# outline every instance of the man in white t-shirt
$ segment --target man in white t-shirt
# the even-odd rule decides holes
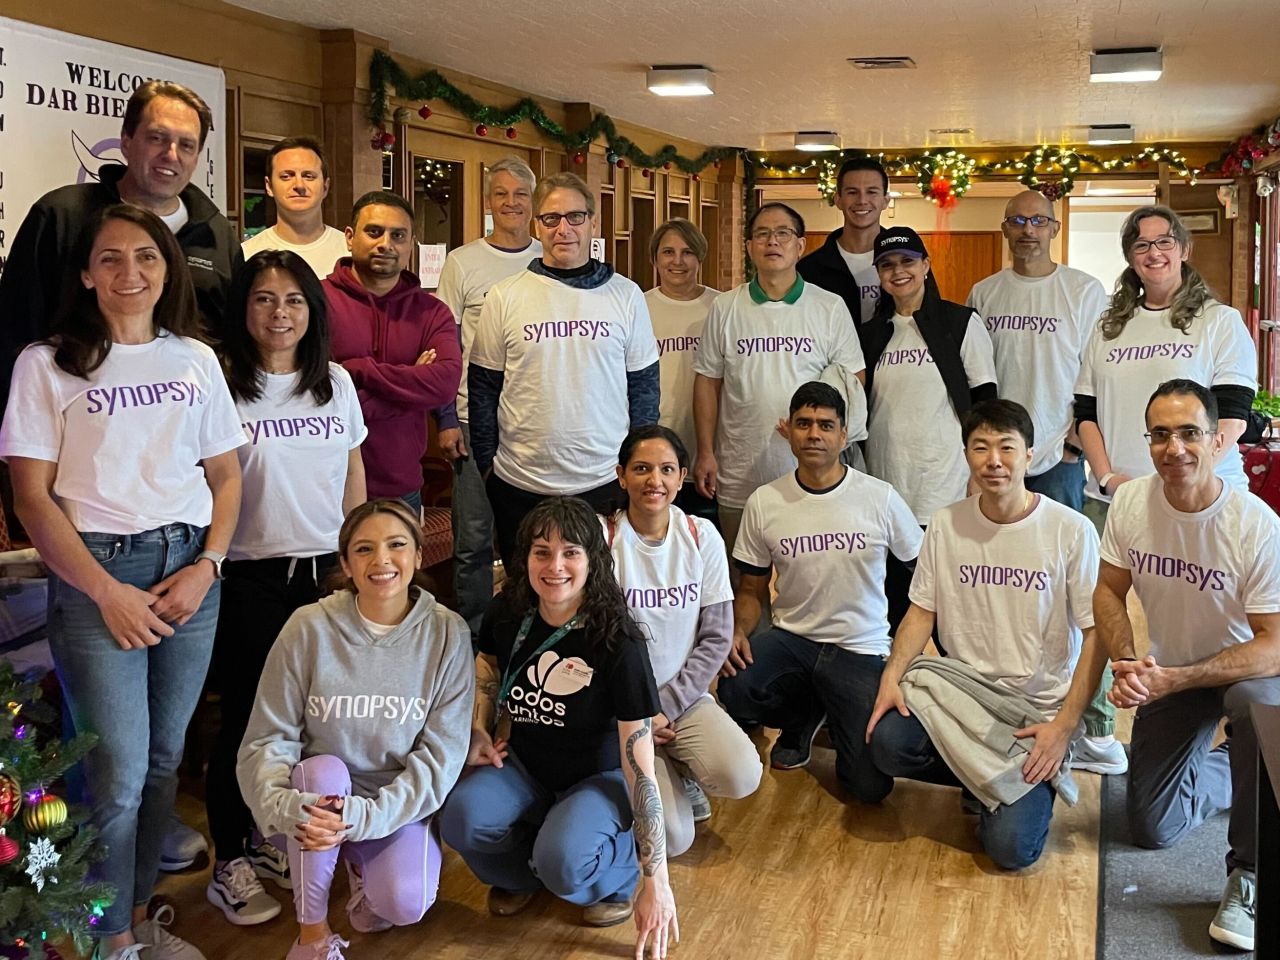
[[[796,211],[780,202],[761,205],[747,224],[748,251],[757,272],[753,280],[715,298],[694,361],[694,415],[697,440],[694,479],[700,494],[716,498],[721,531],[731,554],[747,498],[758,488],[793,470],[797,461],[777,430],[779,419],[795,389],[806,381],[821,380],[835,385],[847,404],[849,439],[860,440],[867,436],[863,354],[848,310],[841,298],[805,281],[795,269],[805,243],[804,221]]]
[[[1256,881],[1258,744],[1250,709],[1253,704],[1280,705],[1280,518],[1261,500],[1222,481],[1213,468],[1224,444],[1215,397],[1205,386],[1188,380],[1169,380],[1157,387],[1146,408],[1147,439],[1156,474],[1132,480],[1116,489],[1103,534],[1099,580],[1093,601],[1098,629],[1110,655],[1115,676],[1110,696],[1116,707],[1138,709],[1133,726],[1127,804],[1131,836],[1139,846],[1158,848],[1170,847],[1206,819],[1229,810],[1227,884],[1209,933],[1215,941],[1247,951],[1254,948]],[[1147,616],[1150,654],[1139,660],[1125,599],[1132,585]],[[1222,718],[1227,719],[1227,741],[1214,748]]]
[[[526,269],[531,260],[542,257],[542,246],[530,233],[536,177],[527,162],[510,155],[486,169],[485,205],[493,220],[493,232],[448,253],[436,294],[452,311],[457,322],[463,356],[463,373],[457,397],[457,427],[440,430],[439,441],[444,454],[453,464],[454,587],[461,615],[467,620],[475,634],[493,594],[493,514],[471,448],[466,369],[485,297],[494,284]]]
[[[770,754],[774,769],[793,769],[807,765],[816,733],[825,720],[836,752],[836,773],[843,786],[861,802],[879,802],[892,788],[892,781],[874,767],[863,739],[889,648],[888,604],[883,592],[885,561],[890,552],[904,563],[915,560],[923,534],[907,504],[889,485],[840,462],[848,437],[843,396],[829,384],[809,381],[797,390],[789,403],[789,442],[797,463],[795,470],[756,490],[747,502],[733,556],[740,573],[734,600],[734,646],[721,672],[718,694],[727,712],[742,725],[761,724],[781,730]],[[750,637],[761,616],[775,570],[777,594],[772,603],[772,628]]]
[[[1105,653],[1096,639],[1091,602],[1098,562],[1097,534],[1087,517],[1025,488],[1024,476],[1035,455],[1033,422],[1024,407],[1010,400],[985,400],[962,416],[962,438],[973,484],[980,493],[935,512],[926,533],[910,591],[911,604],[898,629],[866,734],[876,766],[887,775],[946,785],[965,783],[934,744],[955,734],[955,715],[916,716],[908,710],[901,683],[937,628],[939,646],[951,660],[968,665],[1002,696],[1011,696],[1025,715],[1043,718],[1012,733],[1005,751],[1011,756],[1020,742],[1027,754],[1019,772],[1024,793],[1016,801],[981,810],[979,835],[985,851],[1002,869],[1021,869],[1037,861],[1046,841],[1056,793],[1051,781],[1064,770],[1067,754],[1105,663]],[[982,739],[976,729],[968,731],[974,740]]]
[[[1084,460],[1073,418],[1074,386],[1079,375],[1083,351],[1090,334],[1107,305],[1107,295],[1098,280],[1087,273],[1053,262],[1050,245],[1061,229],[1051,201],[1038,191],[1028,190],[1013,197],[1006,206],[1002,229],[1012,257],[1012,266],[975,284],[967,303],[979,313],[991,337],[1001,396],[1018,402],[1029,411],[1039,441],[1025,481],[1026,489],[1043,494],[1082,513],[1084,506]],[[1115,711],[1105,697],[1111,681],[1107,674],[1084,716],[1086,737],[1079,742],[1072,758],[1074,768],[1108,774],[1123,773],[1127,766],[1122,744],[1115,740]]]
[[[881,217],[889,202],[889,179],[881,164],[871,157],[856,157],[845,161],[838,172],[834,205],[843,215],[843,226],[829,235],[823,246],[800,260],[796,269],[806,280],[841,297],[860,328],[871,319],[881,293],[880,279],[873,263],[875,241],[883,229]]]
[[[344,232],[324,223],[322,206],[331,188],[328,167],[320,142],[309,136],[286,138],[274,145],[268,155],[266,175],[264,179],[266,194],[275,201],[277,222],[244,241],[241,248],[246,259],[263,250],[289,250],[299,255],[322,281],[332,273],[338,260],[349,255]]]

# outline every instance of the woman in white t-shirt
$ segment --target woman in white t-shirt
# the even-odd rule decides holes
[[[694,823],[711,817],[708,794],[736,799],[751,795],[759,785],[763,767],[754,744],[708,692],[733,643],[733,597],[724,542],[711,521],[689,515],[673,504],[688,473],[688,454],[680,438],[666,426],[652,425],[632,429],[620,448],[617,473],[629,504],[606,521],[615,571],[632,615],[646,637],[662,709],[654,719],[654,736],[669,855],[685,853],[694,840]]]
[[[1226,444],[1215,471],[1223,480],[1242,490],[1248,488],[1237,443],[1246,425],[1257,384],[1257,351],[1239,312],[1216,300],[1196,269],[1189,262],[1191,235],[1177,214],[1166,206],[1152,205],[1133,210],[1121,228],[1121,246],[1128,265],[1118,281],[1111,302],[1088,341],[1075,391],[1075,414],[1090,471],[1085,511],[1102,531],[1108,504],[1116,489],[1130,479],[1154,472],[1145,437],[1144,412],[1151,393],[1167,379],[1186,378],[1210,388],[1218,402]]]
[[[209,759],[205,802],[216,857],[206,896],[237,926],[265,922],[280,913],[279,903],[265,892],[259,878],[265,878],[288,890],[291,886],[287,856],[257,833],[236,780],[236,757],[250,717],[260,676],[274,641],[295,609],[320,600],[322,582],[339,565],[336,549],[344,516],[367,498],[360,446],[367,432],[353,380],[339,364],[332,363],[326,299],[318,278],[300,255],[288,250],[266,250],[253,255],[233,278],[224,319],[223,366],[247,441],[238,451],[243,477],[242,509],[226,562],[211,677],[221,696],[221,727]]]
[[[211,652],[220,593],[221,564],[237,521],[241,474],[235,450],[245,439],[213,351],[199,339],[202,333],[185,256],[162,220],[140,208],[116,204],[95,216],[77,243],[75,265],[51,339],[28,347],[18,358],[0,442],[0,454],[10,462],[17,514],[49,569],[49,642],[76,732],[96,734],[99,744],[83,761],[92,817],[107,855],[92,875],[114,886],[117,895],[95,926],[100,960],[138,960],[141,954],[197,960],[203,956],[145,914],[160,862],[162,836],[171,811],[186,731],[203,687]]]

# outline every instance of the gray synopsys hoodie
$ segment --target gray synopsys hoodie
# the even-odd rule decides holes
[[[294,612],[274,644],[262,674],[252,715],[238,754],[237,779],[246,802],[263,834],[292,836],[308,818],[301,805],[318,803],[319,795],[299,792],[290,785],[291,769],[303,758],[330,754],[342,760],[351,772],[353,796],[347,798],[341,815],[351,826],[348,841],[379,839],[437,812],[460,774],[468,751],[474,690],[474,663],[468,627],[460,616],[438,605],[429,592],[411,587],[415,602],[407,616],[389,635],[377,639],[365,629],[351,592],[343,590]]]

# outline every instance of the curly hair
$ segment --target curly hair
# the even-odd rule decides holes
[[[537,606],[538,598],[529,579],[528,559],[534,540],[558,535],[563,540],[580,546],[587,552],[588,572],[578,613],[584,619],[588,642],[593,646],[612,650],[620,640],[644,642],[643,636],[632,618],[615,575],[612,556],[604,536],[600,519],[590,505],[577,497],[552,497],[538,504],[521,522],[511,568],[502,588],[502,595],[513,612],[526,611]]]
[[[1117,339],[1144,300],[1145,292],[1142,282],[1132,265],[1131,250],[1139,238],[1141,221],[1154,217],[1164,218],[1170,225],[1169,233],[1184,251],[1191,246],[1190,234],[1179,216],[1172,209],[1162,205],[1148,205],[1132,210],[1121,227],[1121,248],[1128,265],[1118,279],[1108,308],[1100,317],[1099,326],[1105,340]],[[1187,336],[1194,320],[1203,314],[1205,306],[1216,298],[1197,270],[1187,260],[1181,263],[1181,283],[1171,304],[1170,324]]]

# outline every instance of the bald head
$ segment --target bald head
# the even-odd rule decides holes
[[[1002,231],[1009,245],[1014,271],[1024,276],[1045,276],[1054,271],[1055,265],[1051,258],[1051,241],[1057,236],[1061,224],[1055,219],[1052,203],[1038,191],[1027,190],[1011,198],[1006,206]],[[1047,218],[1039,225],[1033,224],[1032,218]],[[1016,223],[1012,218],[1019,218],[1023,223]]]

